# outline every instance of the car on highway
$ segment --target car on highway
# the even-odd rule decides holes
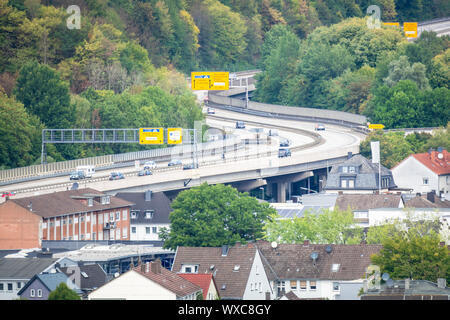
[[[193,163],[189,163],[191,164],[187,164],[183,166],[183,170],[187,170],[194,169],[195,167]]]
[[[215,114],[215,109],[210,107],[208,107],[207,110],[207,114]]]
[[[279,146],[282,147],[287,147],[291,144],[290,143],[288,139],[283,139],[285,140],[281,140]]]
[[[154,169],[158,166],[157,165],[155,161],[146,161],[144,164],[144,165],[143,169],[146,170]]]
[[[123,179],[125,178],[123,174],[119,172],[111,172],[109,179],[110,180],[116,180]]]
[[[171,160],[168,164],[168,166],[171,166],[182,165],[182,161],[178,159],[175,159]]]
[[[236,121],[236,128],[239,129],[244,129],[245,127],[245,125],[244,121]]]
[[[144,169],[144,170],[139,171],[138,176],[143,176],[152,175],[152,171],[148,169]]]
[[[70,174],[70,180],[78,180],[85,179],[86,177],[84,172],[82,171],[75,171]]]
[[[286,148],[280,148],[279,150],[278,157],[280,158],[284,157],[288,157],[291,156],[291,152],[290,149]]]
[[[319,123],[315,125],[315,130],[317,131],[321,130],[325,130],[325,126],[322,124]]]

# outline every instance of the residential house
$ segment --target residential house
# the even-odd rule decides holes
[[[0,300],[11,300],[19,297],[17,294],[34,275],[51,269],[58,259],[40,258],[0,258]]]
[[[341,163],[333,166],[326,179],[326,183],[324,189],[327,193],[337,193],[341,191],[345,193],[363,193],[386,192],[397,187],[392,174],[390,170],[381,165],[375,164],[363,156],[359,154],[353,156],[349,155],[348,159]]]
[[[358,299],[357,294],[362,287],[366,269],[371,264],[370,256],[381,251],[381,245],[370,245],[362,244],[358,245],[330,244],[310,244],[308,240],[301,244],[277,244],[276,242],[258,241],[256,245],[261,255],[266,273],[278,299],[290,291],[294,292],[300,299],[325,298],[331,300],[339,300],[342,293],[342,287],[351,284],[356,284],[351,295],[347,294],[347,299]]]
[[[164,192],[160,192],[154,193],[150,191],[143,192],[116,193],[116,198],[117,197],[135,204],[131,207],[130,220],[130,240],[150,240],[161,241],[158,232],[164,227],[168,229],[170,225],[169,215],[172,210],[169,199]]]
[[[104,285],[108,280],[107,274],[105,272],[98,264],[76,265],[77,266],[59,267],[57,263],[58,270],[59,270],[74,281],[77,286],[82,292],[83,298],[86,298],[89,293],[98,288]]]
[[[203,300],[216,300],[220,298],[218,289],[213,275],[209,273],[203,274],[188,273],[186,274],[179,273],[178,275],[202,288]]]
[[[217,247],[178,247],[176,253],[174,262],[172,267],[172,271],[178,273],[211,274],[213,275],[217,285],[221,299],[248,300],[259,300],[272,299],[274,294],[269,282],[260,254],[253,242],[245,245],[238,243],[231,247],[227,246]]]
[[[71,190],[9,200],[0,205],[0,249],[9,249],[40,248],[42,240],[130,240],[129,227],[130,227],[129,214],[132,203],[119,198],[104,194],[93,189],[87,189]]]
[[[423,194],[434,191],[439,196],[450,200],[450,153],[442,147],[435,151],[431,150],[425,153],[413,154],[408,157],[398,164],[392,169],[392,173],[398,186],[402,188],[408,188],[412,189],[414,193],[419,193]]]
[[[161,262],[158,260],[141,264],[122,274],[107,283],[101,287],[91,292],[88,296],[88,300],[114,299],[119,300],[196,300],[198,295],[202,293],[202,289],[198,286],[170,271],[161,266]]]
[[[69,278],[66,274],[54,270],[49,272],[37,274],[30,279],[25,285],[18,293],[18,296],[23,299],[32,300],[47,300],[50,293],[56,289],[61,283],[66,283],[69,288],[73,290],[79,295],[81,296],[82,292]]]
[[[361,296],[361,300],[450,300],[450,288],[446,286],[446,279],[442,278],[437,279],[437,283],[425,280],[413,280],[409,279],[401,280],[389,280],[378,288],[370,289],[366,287],[364,288],[364,292]]]

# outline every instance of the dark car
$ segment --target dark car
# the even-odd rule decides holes
[[[183,166],[183,170],[187,170],[194,169],[195,167],[193,163],[189,163],[191,164],[187,164]]]
[[[125,178],[122,173],[118,172],[112,172],[110,175],[109,180],[116,180],[123,179]]]
[[[280,145],[278,146],[283,147],[288,147],[290,144],[289,140],[285,139],[287,140],[281,140],[280,143]]]
[[[168,164],[168,166],[171,166],[182,165],[182,161],[178,159],[173,159],[175,160],[171,160]]]
[[[152,175],[152,172],[150,170],[146,169],[139,171],[138,176],[143,176]]]
[[[284,149],[279,149],[279,152],[278,157],[280,158],[284,157],[288,157],[291,156],[291,152],[290,149],[286,148],[282,148]]]
[[[75,171],[70,174],[70,180],[76,180],[85,179],[86,177],[83,171]]]
[[[244,121],[236,121],[236,127],[237,129],[241,129],[245,128],[245,124]]]

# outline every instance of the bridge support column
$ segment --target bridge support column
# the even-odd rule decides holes
[[[285,203],[286,201],[286,192],[287,182],[278,182],[277,185],[277,202],[280,203]]]

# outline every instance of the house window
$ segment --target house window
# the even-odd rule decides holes
[[[131,219],[136,219],[137,216],[137,212],[135,211],[131,211]]]
[[[154,211],[152,210],[147,210],[149,211],[145,211],[145,215],[146,219],[152,219],[153,217],[153,215]]]
[[[310,290],[316,290],[317,286],[316,285],[316,281],[310,281]]]
[[[123,217],[122,221],[123,219],[124,221],[127,220],[127,210],[123,210],[122,214],[123,213],[122,215]]]
[[[101,199],[102,204],[110,204],[110,197],[108,196],[103,196]]]
[[[94,199],[90,198],[88,200],[88,206],[93,206],[93,200]]]
[[[339,289],[339,283],[337,282],[333,282],[333,291],[339,291],[340,287]]]
[[[428,185],[429,183],[429,179],[425,177],[423,179],[423,183],[424,185]]]
[[[182,267],[183,273],[197,273],[198,271],[198,265],[183,265]]]
[[[120,211],[117,211],[116,214],[116,220],[119,221],[120,221]]]
[[[150,234],[150,227],[145,227],[146,233],[146,234]]]
[[[98,224],[101,225],[103,224],[103,214],[98,214]],[[94,220],[95,222],[95,219]]]
[[[109,217],[108,213],[104,213],[104,221],[105,223],[109,222]]]
[[[8,283],[7,286],[8,291],[12,291],[13,289],[13,283]]]
[[[3,291],[4,289],[4,284],[2,283],[0,283],[0,291]]]
[[[300,290],[306,290],[307,288],[307,281],[305,280],[301,280],[300,283]]]
[[[66,225],[66,219],[62,219],[62,225]]]
[[[344,166],[342,168],[341,166],[342,173],[348,173],[348,167]]]
[[[92,234],[92,240],[98,240],[96,238],[96,234],[94,231]]]
[[[36,290],[32,289],[30,291],[30,297],[35,297],[35,291]]]
[[[296,290],[297,288],[297,281],[295,280],[291,280],[290,282],[290,286],[291,290]]]
[[[40,289],[37,290],[37,295],[38,297],[42,297],[42,290]]]
[[[349,173],[356,173],[356,167],[352,166],[350,166],[349,169]]]
[[[157,227],[152,227],[152,233],[156,234],[157,232]]]
[[[116,239],[119,240],[120,240],[121,234],[120,228],[116,230]]]
[[[80,240],[84,240],[84,234],[81,234],[80,236]]]
[[[80,218],[80,223],[84,222],[84,218],[82,215]]]
[[[131,227],[131,230],[134,235],[136,232],[136,227]]]
[[[122,232],[122,236],[123,238],[127,238],[127,229],[128,228],[124,227]]]
[[[110,215],[110,222],[113,222],[114,220],[114,212],[111,212]]]
[[[21,282],[17,282],[17,289],[21,289],[22,283]]]

